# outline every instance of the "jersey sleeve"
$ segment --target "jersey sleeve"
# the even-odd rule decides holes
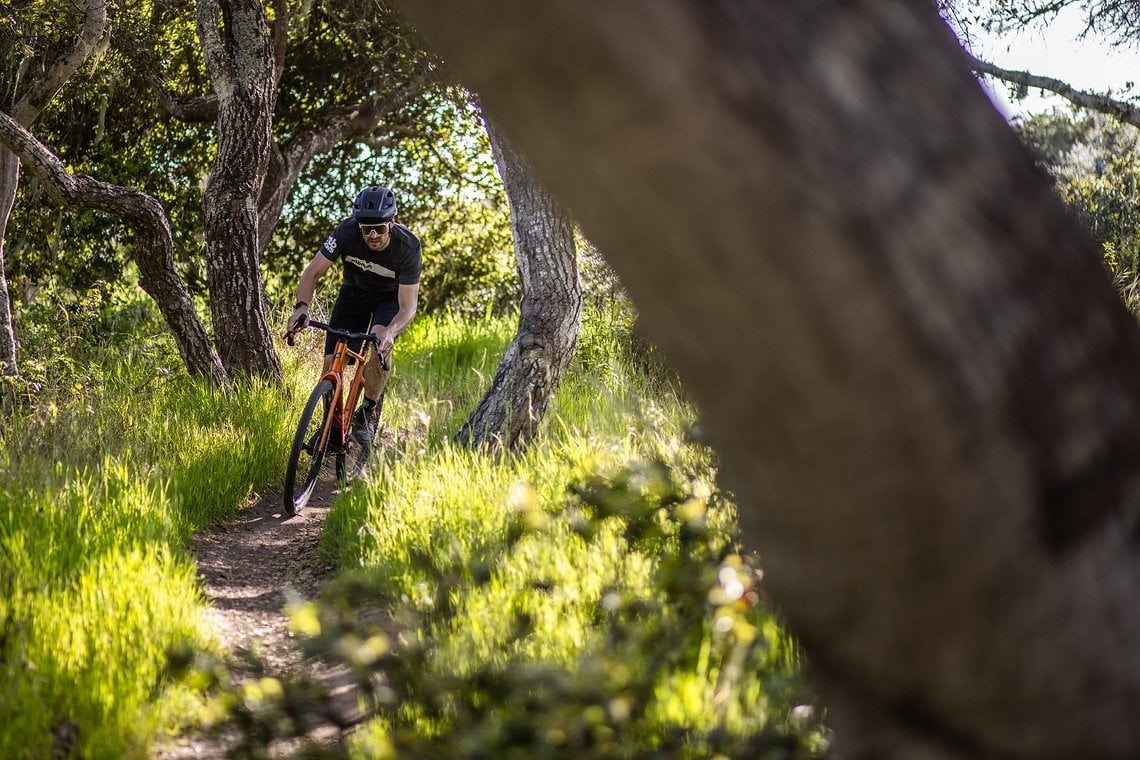
[[[409,255],[405,266],[401,266],[398,278],[398,283],[402,285],[411,285],[418,284],[420,280],[422,264],[422,248],[417,239],[413,252]]]
[[[324,255],[328,260],[334,261],[339,257],[337,231],[333,231],[324,242],[320,249],[320,253]]]

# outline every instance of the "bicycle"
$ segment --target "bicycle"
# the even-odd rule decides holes
[[[308,327],[320,329],[337,337],[331,365],[315,386],[302,412],[293,441],[285,476],[283,500],[286,514],[293,515],[303,508],[312,494],[327,453],[335,453],[337,482],[343,486],[360,475],[366,464],[374,442],[359,443],[349,435],[353,413],[362,394],[364,384],[362,368],[366,360],[367,347],[362,344],[360,353],[349,348],[349,341],[361,340],[369,342],[378,352],[378,339],[374,333],[356,333],[343,330],[310,319]],[[357,362],[358,369],[346,388],[343,369],[351,361]],[[294,333],[287,333],[286,338],[289,345],[294,345]],[[381,353],[381,366],[387,371],[388,363]],[[298,472],[305,472],[298,488]]]

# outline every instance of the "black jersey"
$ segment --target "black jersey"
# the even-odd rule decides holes
[[[405,226],[397,224],[391,226],[389,247],[382,251],[371,251],[365,242],[355,219],[351,217],[340,222],[321,247],[321,253],[332,262],[340,258],[343,262],[345,283],[358,290],[379,293],[396,291],[400,284],[410,285],[419,283],[422,263],[421,243]]]

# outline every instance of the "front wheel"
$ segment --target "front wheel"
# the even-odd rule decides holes
[[[321,433],[325,429],[328,418],[333,412],[335,387],[331,381],[322,379],[313,390],[301,415],[293,442],[285,475],[283,500],[286,513],[292,516],[306,504],[313,492],[331,437],[338,432],[331,429],[323,441]]]

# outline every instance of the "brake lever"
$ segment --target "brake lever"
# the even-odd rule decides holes
[[[306,316],[305,325],[299,326],[294,326],[294,329],[288,330],[283,336],[286,340],[288,346],[293,347],[295,344],[295,335],[310,325],[311,319]]]

